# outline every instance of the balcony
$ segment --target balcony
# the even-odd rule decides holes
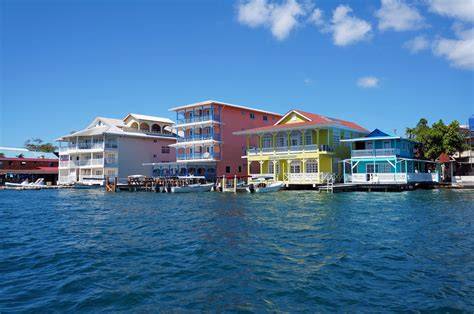
[[[116,142],[96,142],[92,143],[86,142],[80,142],[76,144],[70,144],[65,146],[59,147],[59,152],[62,153],[68,153],[77,151],[96,150],[100,151],[101,150],[107,149],[109,150],[118,148],[118,143]]]
[[[435,173],[364,173],[344,174],[344,180],[346,183],[379,184],[405,184],[413,182],[439,182],[439,177],[438,173],[434,172]]]
[[[219,160],[220,158],[220,153],[215,153],[203,152],[205,153],[177,154],[177,160],[180,161],[185,161],[190,160],[188,161],[197,160]]]
[[[220,139],[220,134],[196,134],[192,135],[187,135],[184,137],[180,138],[179,137],[177,141],[178,143],[185,142],[190,142],[197,141],[212,140],[219,141]]]
[[[308,145],[286,146],[274,147],[252,148],[248,149],[247,152],[248,155],[270,155],[287,154],[291,153],[314,152],[333,152],[333,148],[327,145],[323,145],[311,144],[313,145]]]
[[[185,118],[178,118],[176,122],[177,122],[178,126],[180,124],[201,123],[199,122],[213,121],[220,122],[220,117],[219,115],[211,114],[210,115],[206,115],[196,116]]]
[[[378,157],[391,156],[395,156],[400,155],[400,149],[396,148],[386,148],[382,149],[373,149],[353,150],[351,152],[351,156],[354,157]]]

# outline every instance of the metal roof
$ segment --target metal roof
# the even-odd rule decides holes
[[[18,158],[19,155],[23,156],[23,158],[45,159],[58,159],[58,157],[53,153],[42,152],[38,152],[30,151],[24,148],[1,147],[0,147],[0,154],[1,154],[6,158]]]

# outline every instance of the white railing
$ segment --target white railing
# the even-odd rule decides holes
[[[75,182],[77,178],[75,173],[71,173],[73,174],[66,175],[62,175],[58,177],[58,184],[70,184]]]
[[[303,184],[307,183],[308,184],[315,184],[323,182],[323,174],[321,173],[289,173],[287,176],[288,183],[294,183]]]
[[[383,184],[405,184],[411,182],[439,182],[439,177],[437,173],[377,173],[355,173],[351,175],[347,174],[345,176],[345,183],[360,183]]]
[[[270,147],[256,148],[254,147],[247,150],[247,155],[258,155],[258,154],[262,155],[283,154],[302,152],[319,152],[317,151],[330,152],[334,150],[328,145],[322,145],[312,144],[310,145],[283,146]]]
[[[378,156],[388,156],[399,155],[400,153],[400,149],[394,148],[384,148],[382,149],[370,149],[356,150],[352,150],[351,155],[353,157],[366,157],[371,156],[369,157]]]
[[[119,143],[115,142],[105,141],[107,142],[100,142],[88,143],[80,142],[74,145],[70,144],[71,145],[61,146],[59,148],[59,152],[61,153],[65,153],[74,151],[87,150],[95,150],[112,149],[116,149],[118,148],[118,144]]]
[[[409,173],[408,172],[407,177],[408,182],[439,182],[439,178],[438,173]]]

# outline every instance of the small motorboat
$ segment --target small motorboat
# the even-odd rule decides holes
[[[192,184],[181,186],[172,186],[171,188],[171,192],[174,193],[181,193],[200,192],[210,192],[212,188],[215,185],[212,183],[208,183],[200,184],[202,183],[198,183],[196,184]]]
[[[284,183],[275,181],[274,180],[267,177],[259,177],[254,180],[254,182],[249,184],[246,188],[247,192],[252,193],[264,193],[275,192],[279,191],[284,187]]]
[[[40,178],[33,182],[29,183],[27,179],[20,183],[14,183],[6,182],[5,185],[7,188],[22,189],[41,189],[41,187],[45,186],[44,182],[44,178]]]
[[[175,186],[171,186],[171,193],[180,193],[203,192],[210,192],[214,185],[214,183],[205,183],[205,176],[179,176],[178,179],[185,183],[182,185]]]

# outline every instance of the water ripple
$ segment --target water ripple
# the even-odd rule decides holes
[[[119,312],[194,311],[271,312],[434,311],[439,312],[474,311],[474,193],[470,191],[419,191],[399,193],[358,193],[322,194],[306,191],[283,192],[265,195],[237,195],[219,193],[179,195],[144,193],[126,193],[108,194],[101,191],[46,190],[42,191],[1,191],[0,199],[0,312],[32,311],[37,312]]]

